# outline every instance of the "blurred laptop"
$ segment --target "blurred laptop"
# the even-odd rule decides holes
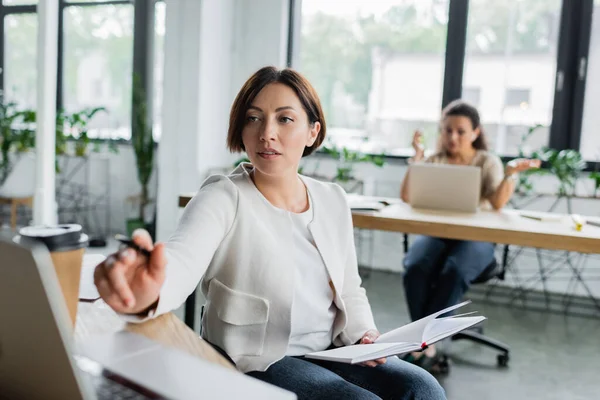
[[[481,171],[480,167],[425,163],[410,165],[409,194],[409,203],[415,208],[467,212],[471,213],[477,211],[480,202],[481,184]]]
[[[210,398],[296,399],[294,394],[172,348],[165,347],[142,336],[127,332],[91,337],[74,351],[72,325],[47,248],[35,244],[25,247],[0,236],[0,398],[23,399],[184,399]]]

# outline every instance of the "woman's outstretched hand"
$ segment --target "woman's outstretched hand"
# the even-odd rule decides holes
[[[530,159],[520,158],[518,159],[514,159],[508,162],[505,168],[505,175],[509,176],[518,173],[534,168],[539,168],[542,162],[538,159]]]
[[[150,256],[148,257],[131,248],[125,248],[111,255],[94,269],[94,282],[102,299],[118,313],[129,314],[136,314],[147,312],[158,300],[160,290],[165,280],[166,260],[163,243],[154,245],[148,232],[142,229],[138,229],[132,234],[132,239],[140,248],[150,251]]]

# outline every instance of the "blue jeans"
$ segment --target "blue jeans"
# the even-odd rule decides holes
[[[404,258],[404,287],[410,314],[413,321],[458,303],[462,298],[472,281],[479,276],[494,259],[494,244],[483,242],[454,240],[423,236],[418,236],[412,244]]]
[[[390,357],[385,364],[374,367],[369,367],[326,361],[312,360],[301,357],[293,357],[287,356],[271,365],[265,372],[255,371],[247,374],[258,379],[288,390],[297,394],[299,400],[306,399],[343,399],[347,400],[360,399],[426,399],[431,400],[446,399],[445,392],[433,376],[421,368],[403,361],[396,357]]]

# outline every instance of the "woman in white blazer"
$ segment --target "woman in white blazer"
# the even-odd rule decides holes
[[[304,354],[337,346],[373,342],[379,335],[358,273],[351,216],[343,191],[338,185],[321,182],[297,174],[300,159],[316,150],[325,137],[326,125],[318,96],[308,81],[294,70],[265,67],[255,73],[243,86],[232,105],[227,143],[230,150],[246,152],[251,162],[242,164],[229,175],[208,178],[186,208],[176,231],[166,243],[153,245],[146,231],[135,232],[133,240],[151,252],[149,259],[129,248],[114,254],[96,268],[95,281],[102,298],[118,313],[135,315],[143,321],[179,307],[200,282],[206,301],[202,322],[202,337],[234,361],[238,369],[256,378],[295,392],[299,398],[350,399],[388,398],[445,399],[444,391],[429,373],[394,357],[353,365],[305,359]]]

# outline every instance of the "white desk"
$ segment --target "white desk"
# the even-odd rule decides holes
[[[353,211],[353,224],[357,228],[426,235],[454,239],[484,241],[506,244],[547,249],[572,251],[584,253],[600,253],[600,227],[588,225],[584,225],[582,231],[576,231],[570,215],[504,209],[500,211],[481,211],[471,214],[443,211],[413,209],[411,206],[396,199],[382,199],[394,203],[378,211]],[[540,221],[522,217],[520,213],[544,217],[548,221]],[[588,218],[600,223],[600,218]]]

